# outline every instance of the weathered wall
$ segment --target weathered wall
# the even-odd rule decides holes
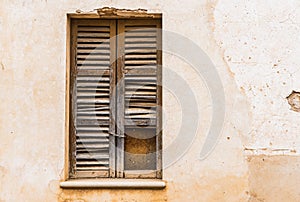
[[[300,40],[299,36],[300,28],[300,2],[291,0],[263,1],[234,1],[230,0],[146,1],[90,0],[81,2],[72,0],[57,1],[51,0],[0,0],[0,84],[1,88],[0,99],[0,201],[165,201],[300,201],[299,180],[299,156],[300,146],[299,131],[300,113],[291,110],[286,98],[293,90],[300,91],[299,68]],[[164,54],[164,65],[181,74],[192,88],[198,101],[201,119],[195,140],[185,155],[178,161],[164,170],[164,178],[167,182],[167,188],[162,190],[64,190],[59,188],[59,182],[64,179],[65,134],[66,57],[66,34],[67,14],[79,9],[88,11],[105,6],[111,6],[119,8],[142,8],[163,13],[163,28],[184,35],[200,46],[209,56],[215,65],[223,84],[226,97],[226,118],[221,136],[215,149],[207,159],[200,160],[199,155],[210,125],[212,107],[209,92],[203,80],[197,77],[186,62],[169,54]],[[171,143],[180,122],[180,105],[171,92],[164,90],[164,112],[166,123],[164,134],[164,148]]]

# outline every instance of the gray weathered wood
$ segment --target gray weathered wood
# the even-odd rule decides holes
[[[124,93],[125,89],[123,77],[124,63],[124,59],[125,55],[124,50],[124,42],[125,38],[124,33],[124,21],[122,20],[118,20],[118,47],[117,56],[118,60],[117,65],[117,78],[118,82],[117,89],[118,94],[117,99],[117,108],[118,106],[117,115],[117,136],[118,134],[117,141],[117,157],[116,155],[117,161],[117,177],[122,178],[124,177],[124,137],[123,139],[124,133],[124,109],[125,105],[124,100]]]
[[[112,179],[116,177],[116,139],[114,135],[111,135],[116,133],[116,80],[116,76],[117,72],[116,65],[117,54],[116,49],[116,37],[115,39],[116,31],[116,21],[112,20],[111,19],[110,26],[110,78],[110,111],[109,132],[109,154],[110,158],[109,160],[110,164],[109,169],[110,170],[109,175]]]

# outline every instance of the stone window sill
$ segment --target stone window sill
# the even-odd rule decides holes
[[[108,188],[135,189],[164,189],[166,186],[166,182],[162,180],[158,179],[73,179],[75,180],[70,180],[64,181],[60,183],[60,187],[69,189],[74,188],[78,189],[83,188]]]

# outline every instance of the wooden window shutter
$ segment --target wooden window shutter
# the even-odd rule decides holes
[[[161,19],[124,19],[120,20],[96,19],[85,20],[76,19],[72,20],[71,37],[71,101],[72,105],[70,111],[70,178],[79,178],[109,177],[128,178],[161,178],[162,160],[161,156],[162,142],[162,117],[161,113],[162,97],[161,79],[162,71],[161,66],[162,62],[161,51]]]
[[[114,176],[115,165],[114,150],[114,137],[108,134],[115,134],[115,125],[111,117],[115,110],[114,102],[111,102],[113,89],[115,85],[115,56],[116,46],[114,38],[110,38],[115,36],[116,28],[115,21],[107,20],[74,20],[72,26],[72,42],[71,59],[73,57],[71,75],[71,92],[72,106],[70,120],[71,118],[71,125],[70,130],[71,134],[70,141],[72,146],[70,155],[71,163],[71,177],[77,178],[84,177],[105,177]]]
[[[117,78],[119,86],[118,95],[117,123],[118,133],[125,138],[118,138],[117,141],[119,153],[117,155],[117,169],[119,177],[133,178],[140,177],[161,178],[161,106],[162,102],[161,75],[161,20],[157,19],[151,19],[149,20],[118,20],[118,61],[117,70],[118,74]]]

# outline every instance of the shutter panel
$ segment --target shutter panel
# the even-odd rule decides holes
[[[73,104],[71,112],[74,112],[71,117],[71,122],[73,126],[73,132],[75,136],[72,141],[73,145],[73,173],[74,177],[110,177],[110,171],[114,170],[114,158],[110,158],[110,155],[114,155],[110,140],[110,133],[114,133],[114,123],[111,122],[111,114],[114,113],[114,102],[111,102],[111,95],[115,80],[114,74],[115,42],[109,38],[115,34],[115,21],[103,20],[75,20],[72,31],[74,56],[72,80],[73,81],[72,102]]]
[[[138,177],[144,176],[151,177],[157,177],[156,172],[161,164],[159,162],[161,157],[156,155],[160,152],[161,143],[157,143],[160,139],[161,112],[160,108],[161,104],[161,39],[161,34],[160,30],[161,20],[119,20],[118,26],[119,30],[119,34],[124,33],[118,36],[119,51],[118,52],[120,60],[118,64],[118,81],[119,85],[118,102],[118,133],[126,138],[118,138],[118,148],[126,153],[117,155],[119,172],[119,177]],[[124,169],[124,173],[120,172]],[[145,170],[149,170],[148,174]]]

